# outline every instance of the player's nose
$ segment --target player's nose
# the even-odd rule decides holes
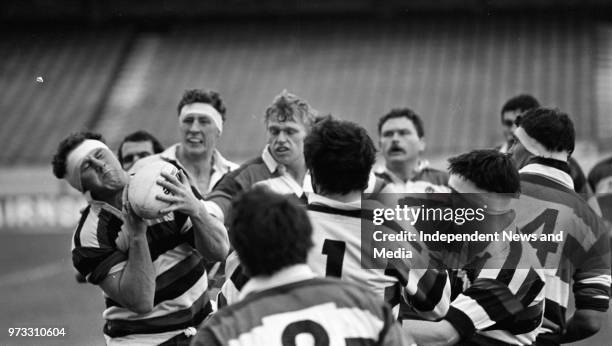
[[[103,161],[96,158],[92,156],[92,157],[89,158],[89,160],[93,167],[97,169],[98,170],[103,170],[106,166],[106,162]]]
[[[287,136],[285,132],[284,131],[280,131],[277,137],[277,140],[280,141],[285,141],[287,140]]]
[[[192,132],[199,132],[201,128],[199,122],[197,121],[193,121],[193,122],[189,128],[189,131]]]

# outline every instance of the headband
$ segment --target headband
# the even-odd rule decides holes
[[[535,139],[527,134],[527,133],[522,127],[518,127],[514,132],[514,134],[518,139],[523,146],[531,153],[539,157],[548,158],[554,159],[567,162],[569,154],[567,151],[553,152],[547,149],[540,143]]]
[[[184,116],[188,114],[201,114],[209,117],[218,129],[221,134],[223,130],[223,120],[221,114],[211,105],[207,103],[198,102],[196,103],[188,104],[182,107],[179,117]]]
[[[110,150],[104,143],[98,140],[90,139],[86,139],[81,144],[71,151],[66,160],[66,173],[65,178],[70,185],[81,192],[83,192],[83,189],[81,181],[81,175],[80,168],[83,161],[89,153],[96,149],[101,148],[108,150]]]

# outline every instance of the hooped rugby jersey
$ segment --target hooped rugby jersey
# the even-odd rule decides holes
[[[325,278],[313,278],[314,274],[304,264],[286,268],[271,277],[276,281],[281,281],[273,285],[260,285],[253,289],[258,278],[251,280],[242,293],[245,297],[238,302],[219,310],[202,325],[192,344],[196,346],[213,346],[217,345],[250,346],[319,345],[379,345],[383,346],[408,345],[392,315],[390,308],[370,292],[356,285],[335,279]],[[310,272],[309,276],[298,272]]]
[[[545,318],[554,325],[543,326],[540,338],[556,342],[566,326],[566,312],[569,302],[570,286],[573,282],[573,291],[576,309],[589,309],[599,311],[606,311],[609,305],[611,280],[610,269],[610,245],[605,226],[603,222],[574,190],[567,164],[556,160],[537,158],[520,170],[522,194],[516,208],[520,228],[522,233],[549,234],[563,234],[563,241],[558,243],[544,242],[534,243],[541,265],[547,269]]]
[[[429,241],[422,242],[424,246],[431,250],[430,256],[436,257],[452,273],[451,282],[453,289],[453,298],[448,312],[444,319],[451,323],[460,336],[462,345],[491,345],[502,344],[531,345],[535,340],[543,317],[544,307],[544,272],[540,267],[534,249],[527,243],[519,241],[505,241],[500,237],[498,240],[441,242]],[[419,231],[425,233],[439,232],[445,234],[469,234],[477,231],[482,234],[500,234],[517,230],[516,215],[512,210],[489,210],[483,220],[466,221],[457,225],[451,220],[447,221],[439,220],[431,221],[421,220],[415,223],[415,228]],[[472,204],[465,194],[454,193],[452,194],[421,194],[407,195],[398,202],[403,205],[413,207],[462,209]]]
[[[463,345],[487,345],[499,342],[517,345],[530,345],[535,341],[543,319],[545,295],[544,287],[546,275],[539,265],[535,251],[529,244],[519,241],[495,241],[491,242],[468,242],[461,247],[461,261],[465,269],[464,288],[452,302],[445,319],[451,323],[461,336]],[[487,221],[500,228],[498,232],[516,230],[515,216],[513,212],[487,217]]]
[[[137,342],[156,344],[163,342],[183,332],[189,328],[197,327],[212,310],[207,293],[207,279],[203,258],[194,247],[193,231],[188,217],[179,213],[170,213],[162,218],[153,220],[147,220],[147,238],[156,276],[156,285],[153,310],[145,315],[131,311],[104,294],[106,307],[103,313],[105,324],[103,330],[108,342],[114,344],[133,344]],[[122,271],[126,264],[129,248],[129,235],[123,224],[121,211],[103,202],[91,201],[89,206],[84,210],[72,240],[72,258],[75,268],[92,284],[99,284],[110,274]]]

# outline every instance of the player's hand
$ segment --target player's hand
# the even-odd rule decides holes
[[[179,176],[180,180],[175,177],[163,171],[160,175],[166,180],[158,180],[157,184],[168,190],[172,194],[166,195],[156,195],[156,199],[172,204],[168,207],[163,209],[159,213],[163,215],[174,211],[178,211],[190,216],[196,215],[203,206],[194,194],[190,185],[188,179],[182,170],[179,170]]]
[[[122,210],[124,223],[129,233],[135,235],[139,235],[146,234],[146,229],[147,229],[145,221],[140,217],[136,215],[128,199],[128,195],[127,193],[128,189],[128,185],[126,185],[123,191],[122,198]]]

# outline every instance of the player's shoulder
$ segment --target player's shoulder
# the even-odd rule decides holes
[[[587,202],[576,192],[570,188],[558,182],[543,176],[535,174],[523,173],[520,174],[521,182],[521,196],[527,196],[536,200],[553,203],[566,206],[566,207],[583,211],[590,209]]]
[[[536,212],[540,212],[545,209],[557,210],[558,216],[568,220],[570,219],[576,221],[574,229],[585,227],[596,233],[602,232],[605,227],[602,220],[583,198],[576,192],[558,183],[550,181],[550,179],[533,175],[525,175],[521,174],[521,188],[522,192],[518,202],[518,207],[531,213]]]
[[[74,231],[73,246],[81,246],[81,237],[83,233],[89,233],[97,229],[97,220],[98,218],[96,214],[91,212],[91,205],[87,205],[85,208],[80,211],[81,215],[80,216],[79,221]]]
[[[110,245],[110,239],[114,239],[120,233],[123,222],[117,215],[110,211],[97,205],[89,205],[82,211],[80,219],[74,233],[73,240],[73,247],[102,247]]]
[[[415,180],[422,180],[438,185],[447,185],[449,178],[449,174],[445,171],[440,170],[432,167],[424,167],[419,173]]]
[[[237,180],[246,180],[250,181],[251,186],[255,182],[270,178],[271,176],[270,172],[262,158],[260,156],[245,162],[241,165],[235,169],[229,172],[224,176],[222,180],[228,180],[226,179]]]
[[[383,301],[358,285],[332,278],[314,278],[275,287],[262,291],[249,294],[243,300],[218,311],[208,322],[211,325],[225,321],[229,318],[239,320],[248,316],[267,315],[299,310],[310,307],[333,303],[330,309],[343,308],[356,308],[369,311],[375,315],[382,314]]]
[[[219,310],[203,324],[202,328],[207,330],[207,333],[223,343],[250,335],[260,337],[266,335],[266,330],[274,330],[285,329],[299,321],[312,320],[314,316],[324,329],[339,333],[345,333],[344,325],[350,325],[359,329],[362,324],[364,329],[371,330],[373,338],[377,336],[382,332],[390,310],[380,298],[375,297],[361,287],[334,279],[322,278],[313,278],[280,286],[249,294],[241,301]]]

